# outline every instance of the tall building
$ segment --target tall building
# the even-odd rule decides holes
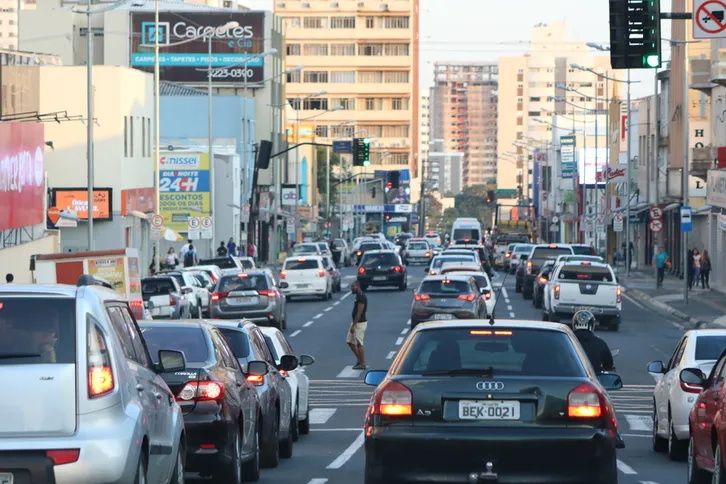
[[[578,69],[572,65],[579,65],[609,77],[618,78],[611,73],[609,57],[604,55],[593,56],[584,42],[569,41],[566,36],[566,26],[564,22],[537,25],[532,28],[530,53],[515,57],[503,57],[499,58],[498,157],[497,175],[498,199],[509,197],[516,198],[520,190],[525,193],[524,183],[528,184],[529,199],[533,198],[533,175],[531,165],[528,174],[524,171],[530,154],[526,148],[514,144],[531,143],[532,150],[538,146],[533,140],[545,142],[552,139],[552,118],[559,113],[582,124],[584,110],[605,109],[606,103],[595,98],[607,99],[615,89],[614,82],[609,83],[609,94],[605,92],[607,82],[591,72]],[[567,90],[556,86],[566,86]]]
[[[19,44],[18,40],[19,34],[19,8],[24,9],[34,9],[36,6],[36,0],[0,0],[0,49],[4,49],[17,50]]]
[[[288,74],[286,89],[287,98],[296,110],[297,117],[288,121],[312,124],[318,142],[329,142],[336,139],[366,136],[372,139],[371,162],[368,172],[379,170],[411,169],[411,178],[417,177],[417,156],[419,152],[418,75],[419,0],[391,0],[385,3],[369,0],[304,0],[275,1],[275,13],[285,19],[286,67],[304,66],[303,70]]]
[[[498,68],[497,63],[456,63],[445,62],[434,64],[434,82],[431,99],[432,121],[431,138],[444,141],[442,151],[462,153],[461,166],[464,187],[496,182],[497,140],[497,108]]]
[[[419,141],[418,166],[417,170],[419,175],[418,179],[412,181],[412,192],[411,201],[414,203],[420,199],[421,183],[420,175],[424,175],[428,181],[430,178],[430,164],[428,164],[429,153],[430,129],[430,96],[420,96],[419,107],[419,119],[418,123]],[[433,189],[429,184],[426,188]],[[426,165],[424,171],[424,163]]]

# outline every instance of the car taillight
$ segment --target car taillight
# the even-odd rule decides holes
[[[216,301],[226,298],[228,296],[229,292],[216,292],[211,295],[211,300]]]
[[[415,298],[416,301],[421,301],[430,300],[431,298],[429,295],[425,294],[415,294],[414,298]]]
[[[330,275],[333,275],[334,273],[333,269],[331,267],[328,271]]]
[[[402,272],[402,267],[399,265],[398,265],[394,267],[394,272],[398,273]]]
[[[281,280],[286,279],[286,271],[284,270],[280,272],[280,278]]]
[[[492,293],[490,292],[486,292],[485,295],[486,300],[490,300],[492,296]]]
[[[591,418],[589,419],[599,418],[604,415],[600,392],[593,384],[588,382],[581,385],[572,390],[568,395],[568,416],[575,418]]]
[[[143,315],[144,313],[144,305],[143,300],[137,299],[129,301],[130,308],[136,319],[139,320],[144,319]]]
[[[220,401],[224,395],[224,390],[221,384],[211,381],[204,381],[200,382],[188,382],[179,393],[176,398],[177,401],[189,402],[194,401]]]
[[[431,275],[436,275],[436,271],[434,270],[432,270],[428,273]]]
[[[465,294],[463,295],[459,295],[456,299],[468,301],[473,301],[475,297],[474,294]]]
[[[278,296],[278,294],[276,290],[257,290],[257,293],[261,296],[270,298],[274,298]]]
[[[265,379],[264,375],[248,375],[247,377],[247,381],[252,384],[256,386],[260,386],[264,385]]]
[[[60,449],[56,450],[46,450],[46,456],[52,460],[55,466],[67,464],[77,462],[79,458],[80,453],[80,449]]]
[[[94,325],[90,325],[88,330],[87,353],[88,395],[91,399],[105,395],[111,392],[115,387],[115,380],[107,344],[105,338],[98,328]]]
[[[506,252],[508,253],[505,253],[505,258],[509,258],[511,257],[511,253],[510,252]]]
[[[616,301],[617,303],[621,303],[622,301],[622,289],[623,288],[619,287],[616,290]]]
[[[357,255],[360,256],[362,255],[362,251],[358,250],[360,251],[357,251]]]
[[[530,274],[532,273],[533,263],[532,261],[528,261],[526,266],[527,268],[527,273]]]
[[[540,283],[543,284],[547,282],[547,278],[543,277],[540,277],[539,280]]]
[[[169,295],[169,306],[175,306],[177,304],[176,300],[173,296]]]
[[[377,393],[371,413],[374,414],[390,416],[412,416],[412,393],[407,387],[396,381],[389,381],[383,385]]]
[[[560,296],[561,286],[558,284],[554,286],[554,298],[558,300],[559,300]]]
[[[362,267],[359,267],[358,270],[358,274],[366,274],[366,269]]]
[[[323,269],[319,269],[318,273],[318,277],[325,277],[326,271]]]

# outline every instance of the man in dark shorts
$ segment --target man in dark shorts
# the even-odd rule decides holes
[[[366,312],[367,306],[367,298],[361,289],[360,284],[357,280],[352,282],[351,287],[351,291],[354,297],[354,303],[352,315],[352,322],[346,337],[346,341],[357,359],[356,365],[352,369],[363,370],[367,368],[365,357],[364,345],[363,347],[365,333],[367,326]]]

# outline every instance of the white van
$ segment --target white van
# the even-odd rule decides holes
[[[473,241],[480,243],[483,237],[481,225],[477,219],[473,218],[457,218],[453,224],[451,232],[451,239],[450,244],[453,245],[456,243],[467,243]]]

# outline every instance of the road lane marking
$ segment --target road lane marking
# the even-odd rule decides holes
[[[409,330],[409,328],[405,328],[401,333],[403,335],[407,334]]]
[[[329,465],[328,464],[327,469],[339,469],[363,446],[365,437],[364,432],[360,432],[359,436],[356,439],[352,444]]]
[[[349,286],[350,285],[346,283],[342,283],[341,286],[341,288],[348,288]]]
[[[356,275],[347,275],[343,277],[346,279],[351,279],[357,277]]]
[[[403,337],[398,337],[395,344],[397,345],[395,346],[399,346],[401,345],[403,341]]]
[[[337,408],[315,408],[310,410],[308,418],[310,424],[317,425],[321,425],[326,423],[336,412]]]
[[[312,318],[314,319],[318,319],[322,317],[323,315],[324,314],[320,313],[316,315]]]
[[[626,464],[622,461],[618,459],[617,462],[617,469],[624,474],[629,475],[637,475],[637,472],[631,467]]]
[[[652,436],[647,434],[621,434],[622,437],[626,437],[641,438],[652,438]]]
[[[406,326],[409,327],[410,327],[411,323],[411,319],[409,319],[408,321],[407,319]]]
[[[629,414],[625,416],[628,424],[631,430],[637,432],[651,432],[653,423],[652,421],[652,417],[644,415],[631,415]]]
[[[363,370],[354,370],[352,365],[347,365],[337,376],[337,378],[357,378],[361,375],[362,371]]]
[[[333,306],[336,306],[340,304],[340,301],[335,301],[333,304]]]
[[[397,351],[392,351],[387,355],[386,359],[390,360],[391,359],[395,356],[396,352]]]
[[[328,479],[324,478],[313,478],[307,483],[310,484],[324,484],[328,482]]]
[[[507,301],[509,298],[508,293],[505,287],[502,287],[501,291],[503,296]],[[508,300],[507,302],[509,302]]]
[[[352,293],[353,292],[348,292],[340,298],[341,301],[345,299],[351,295]]]
[[[333,309],[332,305],[331,307],[326,308],[324,311],[327,312]]]
[[[515,316],[514,312],[510,312],[509,315],[511,318],[515,318]]]
[[[507,308],[510,312],[511,311],[513,310],[513,307],[510,305],[508,305]]]
[[[311,326],[314,322],[315,321],[310,321],[306,322],[303,326],[303,327],[307,327]]]
[[[297,330],[294,332],[289,336],[294,337],[296,336],[302,332],[301,330]]]

